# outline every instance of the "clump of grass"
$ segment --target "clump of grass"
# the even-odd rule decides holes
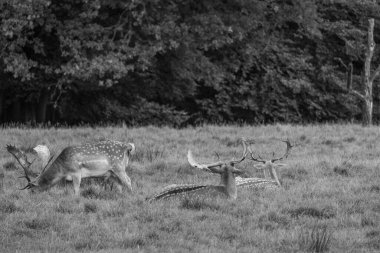
[[[0,213],[12,213],[21,211],[23,210],[19,207],[17,207],[15,203],[7,199],[0,201]]]
[[[154,174],[158,172],[156,171],[163,171],[167,170],[168,166],[167,162],[160,160],[162,161],[157,161],[153,162],[147,166],[147,174]]]
[[[34,218],[34,219],[27,221],[25,221],[23,222],[27,228],[35,230],[43,230],[49,228],[51,225],[51,223],[49,219]]]
[[[377,226],[379,218],[380,217],[376,217],[378,216],[372,213],[366,213],[362,215],[361,220],[361,225],[362,227],[369,226],[373,226],[373,227]]]
[[[228,147],[236,147],[241,145],[241,139],[239,138],[235,138],[226,137],[219,139],[219,140],[222,144],[227,146]],[[213,137],[213,139],[218,139],[217,137]]]
[[[74,243],[74,248],[79,251],[87,250],[96,251],[107,248],[107,245],[101,240],[96,240],[92,238],[88,238],[90,239],[78,241]]]
[[[372,238],[379,237],[380,239],[380,230],[374,230],[367,232],[366,235],[367,238]]]
[[[380,193],[380,186],[378,185],[373,185],[369,188],[369,192],[371,192]]]
[[[288,212],[291,216],[293,218],[297,218],[301,216],[307,216],[316,218],[321,219],[327,219],[334,218],[336,215],[336,210],[332,207],[325,207],[321,209],[320,208],[312,207],[299,207],[294,209],[288,210]]]
[[[134,237],[126,238],[120,243],[120,246],[125,249],[132,248],[138,248],[145,245],[146,243],[144,239],[140,236],[132,236]]]
[[[332,232],[328,229],[327,225],[314,225],[312,229],[301,229],[301,231],[299,235],[299,247],[301,251],[314,252],[326,252],[329,250],[331,242],[332,234]]]
[[[258,222],[258,226],[262,229],[268,230],[271,231],[277,228],[282,227],[286,227],[290,222],[288,217],[277,213],[272,211],[267,214],[260,216]]]
[[[347,177],[351,176],[350,169],[352,166],[349,162],[345,161],[341,164],[342,165],[336,166],[334,167],[333,170],[334,173],[342,176]]]
[[[121,217],[125,215],[129,210],[129,208],[126,203],[122,201],[118,201],[116,204],[112,204],[102,212],[103,217]]]
[[[197,197],[192,197],[194,198],[183,198],[181,202],[180,207],[184,209],[195,210],[209,209],[212,210],[219,210],[220,208],[220,206],[212,203],[209,202],[211,201],[206,201],[205,199]]]
[[[99,191],[98,191],[93,187],[89,187],[85,189],[81,192],[81,194],[84,198],[93,199],[97,198],[98,194],[99,196]]]
[[[347,137],[342,140],[345,142],[351,143],[356,141],[356,138],[354,137]]]
[[[60,205],[59,203],[56,209],[56,212],[61,213],[65,213],[70,214],[74,212],[73,208],[70,206],[63,204],[60,203]]]
[[[196,174],[196,170],[194,170],[194,168],[190,165],[187,163],[183,163],[185,164],[179,164],[178,166],[177,173],[181,175],[187,174],[185,175],[194,175]]]
[[[343,144],[339,141],[337,141],[328,139],[323,141],[320,143],[327,146],[335,147],[334,146],[342,145]]]
[[[364,213],[364,212],[366,208],[364,207],[367,205],[366,202],[360,199],[359,199],[348,202],[350,203],[347,209],[347,213],[349,214],[353,214]]]
[[[87,202],[89,203],[85,203],[84,206],[84,212],[87,213],[96,213],[98,209],[97,205],[95,204],[97,203],[91,202]]]
[[[94,186],[89,186],[82,191],[81,194],[84,198],[91,199],[101,199],[110,200],[117,199],[118,195],[118,193],[110,191],[106,191],[102,190],[99,189]]]
[[[379,231],[371,231],[369,236],[366,236],[370,238],[369,239],[366,244],[367,244],[367,247],[376,250],[372,252],[378,252],[380,249],[380,240]]]
[[[18,169],[15,163],[16,162],[11,161],[7,161],[9,162],[5,162],[3,165],[3,168],[7,171],[14,171]]]
[[[288,179],[300,181],[304,180],[307,177],[308,173],[304,168],[296,168],[288,170],[284,172],[283,172],[281,177],[284,179]]]
[[[33,238],[35,237],[34,233],[33,233],[30,231],[24,229],[16,228],[15,228],[11,235],[13,236],[11,237],[26,237]]]
[[[143,152],[143,157],[149,162],[151,162],[162,159],[165,157],[165,149],[156,147],[148,147],[147,149],[146,147],[144,154]]]

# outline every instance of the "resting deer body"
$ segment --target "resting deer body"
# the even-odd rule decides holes
[[[205,195],[213,193],[224,196],[230,199],[237,199],[237,185],[235,179],[236,176],[246,174],[243,170],[236,168],[235,165],[243,161],[247,154],[247,148],[246,143],[244,139],[242,139],[243,149],[243,154],[241,158],[234,160],[234,159],[227,161],[221,161],[209,164],[200,164],[195,161],[190,150],[189,149],[187,157],[190,165],[195,168],[220,175],[221,180],[219,185],[202,185],[194,184],[172,185],[166,187],[159,193],[147,200],[151,201],[156,200],[163,199],[180,194],[189,193],[195,192],[199,194]],[[246,181],[244,185],[250,185],[253,187],[261,187],[265,185],[273,185],[276,183],[271,180],[261,179],[257,178],[256,180],[250,180],[250,182]]]
[[[53,162],[44,169],[39,176],[32,181],[29,176],[28,169],[23,166],[28,183],[27,188],[39,191],[43,191],[52,187],[63,179],[72,180],[74,188],[75,195],[79,195],[80,182],[82,178],[93,177],[109,177],[112,173],[118,180],[120,191],[122,186],[132,193],[131,181],[124,169],[128,165],[130,155],[134,152],[135,148],[134,144],[107,140],[94,143],[90,143],[77,146],[71,146],[64,149]],[[8,147],[8,151],[12,153],[17,158],[17,154],[15,155]]]

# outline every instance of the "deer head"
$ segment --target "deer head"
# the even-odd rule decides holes
[[[257,157],[255,157],[250,145],[255,143],[254,140],[246,140],[247,149],[250,154],[250,156],[248,156],[248,159],[252,160],[259,163],[260,164],[255,165],[255,168],[258,169],[263,170],[264,172],[265,177],[267,177],[266,173],[268,170],[270,174],[272,179],[275,180],[278,185],[281,186],[281,184],[279,180],[277,175],[276,168],[281,167],[287,165],[282,163],[276,163],[280,161],[281,161],[286,158],[287,158],[290,153],[291,149],[296,145],[290,143],[289,139],[285,140],[280,141],[286,143],[286,150],[284,154],[280,157],[274,157],[274,151],[273,154],[273,158],[268,160],[263,159],[260,155],[257,155]]]
[[[38,173],[33,172],[30,168],[33,163],[34,163],[35,159],[31,162],[28,161],[28,158],[26,154],[21,150],[12,145],[7,145],[6,148],[9,153],[12,154],[21,166],[22,167],[24,172],[24,176],[21,176],[21,178],[26,178],[27,182],[28,182],[26,186],[19,190],[29,189],[33,188],[37,186],[37,179],[39,176],[45,169],[53,157],[50,157],[50,152],[47,146],[43,145],[39,145],[34,148],[33,149],[33,150],[38,156],[42,161],[42,172]]]
[[[213,163],[207,164],[200,164],[194,160],[192,153],[189,149],[188,153],[187,158],[190,165],[195,168],[206,171],[211,173],[220,174],[221,178],[221,185],[225,186],[226,194],[235,200],[237,196],[235,180],[235,176],[245,174],[245,171],[242,170],[235,167],[235,165],[244,161],[247,155],[247,147],[245,142],[243,138],[242,142],[243,148],[242,156],[237,159],[232,159],[224,161],[218,161]]]

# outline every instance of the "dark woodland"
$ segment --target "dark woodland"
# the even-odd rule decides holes
[[[167,125],[177,127],[207,123],[269,124],[275,123],[359,122],[366,118],[363,112],[367,102],[373,102],[373,122],[377,123],[380,118],[379,81],[377,75],[380,62],[380,37],[380,7],[376,1],[362,0],[187,0],[106,0],[0,0],[0,123],[16,122],[34,124],[82,124],[123,123],[127,125]],[[368,42],[372,20],[373,42]],[[366,79],[372,80],[370,90],[366,91]],[[366,72],[374,74],[367,78]],[[366,124],[373,123],[367,119]]]

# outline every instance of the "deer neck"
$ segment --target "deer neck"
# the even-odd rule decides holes
[[[274,164],[270,164],[268,167],[268,169],[272,179],[273,180],[277,183],[278,186],[281,186],[280,181],[279,181],[275,167],[275,165]]]
[[[226,167],[225,168],[222,174],[221,175],[221,185],[225,187],[225,191],[226,195],[230,198],[235,199],[237,198],[237,190],[236,186],[235,177],[231,169],[232,168]]]

